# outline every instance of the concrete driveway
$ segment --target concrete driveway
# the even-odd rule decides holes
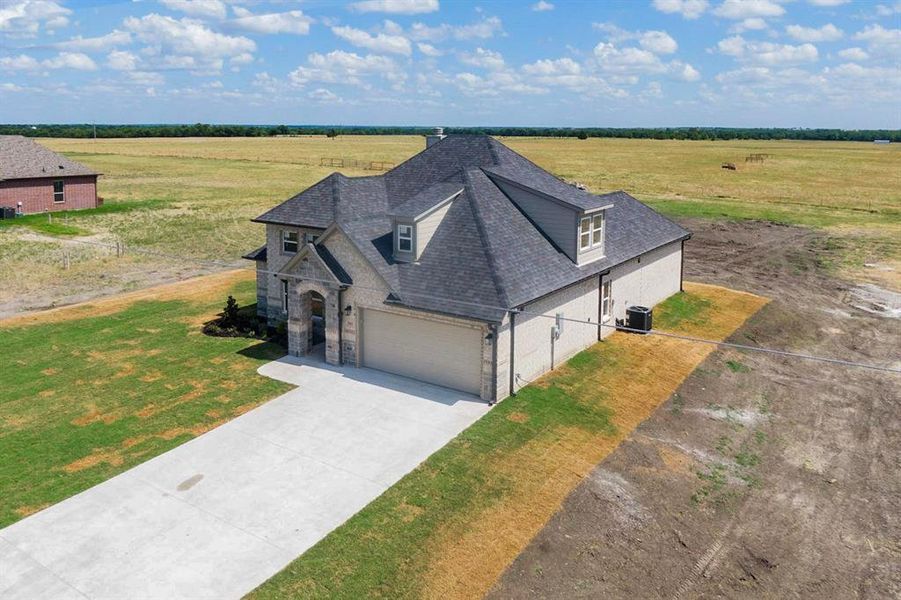
[[[267,579],[363,507],[486,412],[489,406],[473,396],[368,369],[332,368],[316,362],[288,357],[261,367],[260,373],[300,387],[214,430],[65,501],[0,530],[0,598],[78,598],[239,598]]]

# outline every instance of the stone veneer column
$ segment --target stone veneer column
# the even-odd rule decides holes
[[[340,336],[339,330],[340,316],[340,308],[338,305],[338,293],[337,289],[329,289],[324,296],[325,339],[326,346],[325,353],[326,363],[332,365],[340,365],[340,346],[339,342]]]
[[[311,327],[312,308],[310,292],[299,292],[299,283],[290,287],[288,303],[289,301],[288,338],[289,354],[293,356],[304,356],[310,353],[312,332]]]

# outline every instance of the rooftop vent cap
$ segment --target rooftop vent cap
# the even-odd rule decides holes
[[[430,147],[434,144],[440,141],[446,137],[443,132],[443,127],[438,126],[433,128],[433,133],[426,136],[426,148]]]

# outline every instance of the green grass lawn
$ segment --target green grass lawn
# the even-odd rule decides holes
[[[139,301],[114,313],[11,328],[0,328],[0,479],[0,528],[48,505],[58,502],[173,447],[291,388],[287,385],[255,374],[259,365],[285,354],[279,346],[252,339],[207,337],[200,332],[200,323],[221,309],[226,295],[202,298]],[[254,281],[243,281],[230,290],[242,304],[254,301]]]

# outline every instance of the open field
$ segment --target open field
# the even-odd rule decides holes
[[[341,136],[336,139],[306,136],[270,138],[189,138],[80,140],[42,139],[38,141],[104,173],[99,185],[108,207],[125,203],[129,209],[56,218],[52,226],[34,219],[23,227],[0,226],[0,315],[76,301],[222,268],[192,262],[196,257],[240,265],[240,255],[262,243],[262,227],[248,220],[335,170],[318,164],[321,157],[400,162],[423,147],[423,139],[415,136]],[[560,176],[584,183],[596,192],[624,189],[670,215],[721,218],[759,218],[828,228],[835,244],[848,250],[835,258],[835,270],[864,272],[875,282],[901,289],[901,146],[858,143],[804,142],[707,142],[606,139],[506,138],[504,142]],[[172,259],[129,253],[117,259],[112,248],[84,243],[121,244],[174,254]],[[761,164],[743,162],[750,153],[767,153],[771,157]],[[737,172],[719,168],[724,161],[737,163]],[[350,176],[374,173],[357,169],[341,169]],[[70,270],[61,270],[68,250]],[[864,263],[878,263],[864,271]]]
[[[666,402],[593,469],[487,595],[490,600],[514,598],[895,598],[901,593],[901,573],[897,570],[901,520],[897,507],[901,484],[897,463],[901,448],[897,412],[901,375],[748,352],[725,350],[710,355]],[[697,233],[686,249],[686,277],[763,294],[773,299],[732,336],[733,341],[900,368],[901,319],[857,309],[851,283],[834,277],[822,265],[822,233],[805,229],[748,223],[685,223]],[[699,318],[697,302],[673,302],[663,321],[679,320],[687,327]]]
[[[502,571],[526,545],[581,479],[668,396],[714,348],[671,339],[617,333],[571,359],[567,364],[508,398],[436,454],[255,592],[251,598],[421,598],[477,598],[486,592]],[[697,332],[720,339],[727,336],[767,302],[764,298],[718,287],[688,284],[686,295],[705,307],[686,316]],[[652,358],[670,356],[665,367]]]
[[[210,429],[291,388],[287,385],[255,374],[258,366],[283,354],[283,349],[256,339],[207,337],[200,332],[201,324],[219,311],[230,292],[243,304],[255,301],[254,278],[246,271],[234,271],[81,305],[0,321],[0,453],[0,528],[113,476]]]

